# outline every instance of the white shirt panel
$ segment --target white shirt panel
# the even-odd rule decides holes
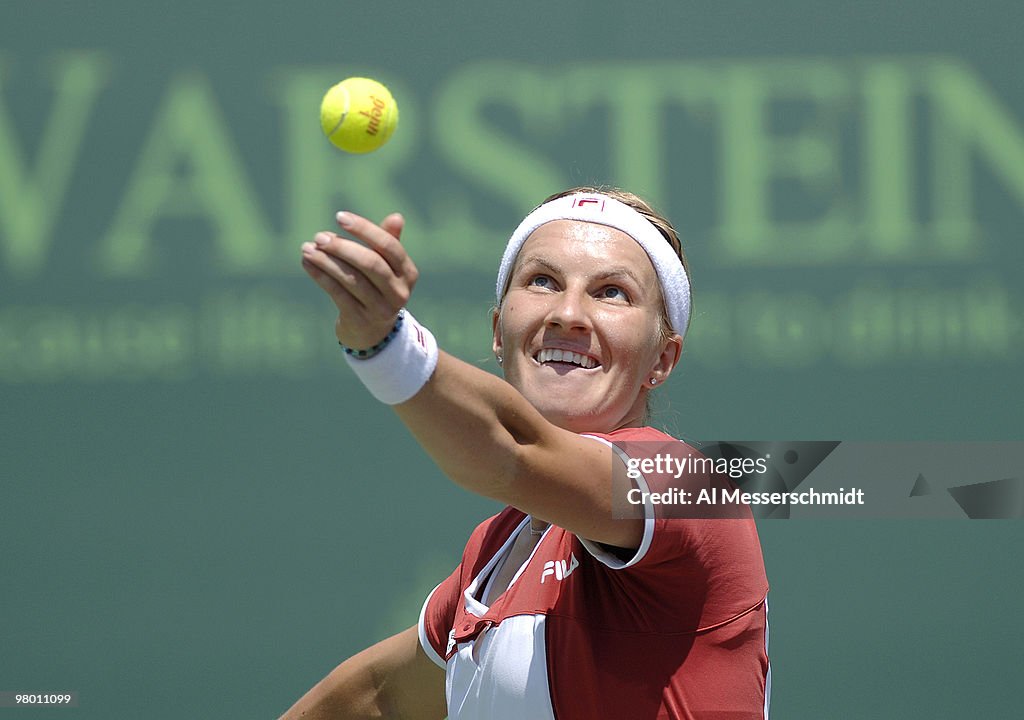
[[[554,720],[551,704],[546,661],[544,615],[520,615],[509,618],[479,634],[473,642],[459,643],[457,652],[447,663],[446,682],[449,720]]]
[[[545,617],[541,615],[517,615],[484,630],[471,641],[458,644],[456,654],[449,659],[446,668],[446,695],[448,703],[449,720],[554,720],[547,675],[545,642]],[[519,535],[527,530],[531,519],[527,516],[464,591],[463,598],[466,610],[480,618],[488,612],[490,606],[476,598],[480,596],[489,603],[492,597],[505,591],[494,587],[492,582]],[[511,580],[510,585],[515,582],[536,551],[536,547]],[[486,580],[487,588],[481,593],[481,586]]]

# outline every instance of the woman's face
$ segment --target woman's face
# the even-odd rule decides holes
[[[642,247],[624,232],[606,226],[576,221],[561,220],[544,224],[529,237],[517,257],[508,288],[494,322],[494,351],[503,358],[504,376],[552,423],[575,432],[608,432],[618,428],[642,424],[650,378],[663,382],[677,361],[682,344],[677,335],[666,341],[661,332],[662,298],[656,272]]]

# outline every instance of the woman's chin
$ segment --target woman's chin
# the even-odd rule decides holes
[[[614,423],[592,412],[585,412],[580,408],[557,406],[553,407],[537,407],[545,419],[557,427],[577,433],[588,432],[609,432],[615,429]]]
[[[541,414],[549,422],[556,426],[576,433],[589,432],[608,433],[623,426],[632,415],[634,408],[622,407],[617,403],[609,403],[605,389],[588,388],[584,390],[561,387],[552,387],[548,382],[521,383],[517,388],[523,395]]]

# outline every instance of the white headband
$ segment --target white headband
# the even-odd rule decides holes
[[[645,251],[653,265],[660,283],[669,318],[674,331],[685,335],[690,315],[690,284],[680,259],[666,239],[650,221],[632,207],[603,194],[574,194],[555,199],[538,207],[525,218],[513,233],[507,245],[499,268],[496,285],[496,295],[499,306],[515,260],[528,237],[543,224],[557,220],[574,220],[604,225],[618,229],[632,237]]]

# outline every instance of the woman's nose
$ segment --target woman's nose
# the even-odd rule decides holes
[[[553,305],[548,313],[547,322],[548,327],[558,327],[564,330],[589,330],[591,326],[589,315],[587,308],[589,297],[586,293],[582,293],[570,290],[564,290],[552,298]]]

